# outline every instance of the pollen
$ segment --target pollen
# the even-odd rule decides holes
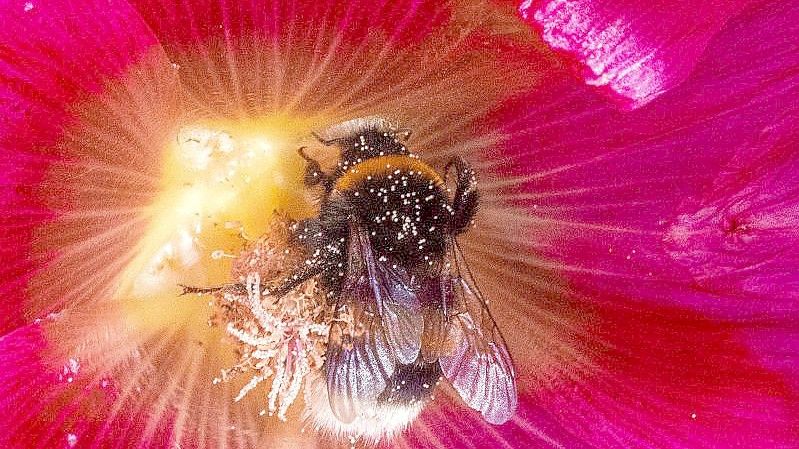
[[[152,176],[151,196],[138,207],[135,226],[109,213],[109,221],[124,232],[134,234],[119,251],[106,249],[118,240],[97,235],[95,252],[116,255],[104,262],[115,274],[107,287],[95,288],[95,280],[85,283],[106,301],[86,327],[101,329],[112,343],[75,333],[76,325],[53,327],[53,335],[76,335],[72,338],[57,338],[59,355],[69,349],[68,356],[58,360],[64,367],[61,375],[65,384],[77,385],[90,369],[123,366],[117,361],[130,356],[148,367],[146,376],[131,370],[109,373],[109,379],[130,381],[131,389],[147,376],[151,390],[169,389],[147,413],[173,406],[171,390],[186,388],[187,404],[207,401],[205,407],[232,409],[240,416],[261,410],[285,420],[303,409],[302,394],[308,375],[322,366],[328,328],[318,289],[312,281],[277,301],[263,292],[290,261],[308,256],[285,243],[286,226],[269,222],[274,209],[301,218],[312,210],[301,191],[303,160],[296,156],[295,134],[307,134],[308,125],[300,124],[297,131],[264,124],[231,124],[220,121],[171,130],[163,141],[151,141],[152,147],[164,146],[157,155],[147,154],[159,166],[158,176]],[[207,297],[179,296],[179,284],[211,286],[227,282],[242,285]],[[198,418],[191,406],[181,407],[180,416],[191,422]],[[156,343],[164,342],[166,351],[150,351]],[[166,352],[187,357],[155,359]],[[111,381],[98,376],[98,382],[105,388]],[[64,284],[80,286],[84,283],[65,280]],[[81,271],[92,279],[103,277]],[[265,236],[254,242],[250,236]]]
[[[234,365],[222,370],[212,384],[225,383],[239,377],[246,377],[247,381],[233,400],[237,403],[266,383],[265,393],[257,396],[266,398],[263,409],[270,415],[286,422],[288,412],[303,390],[306,376],[322,369],[330,327],[331,314],[315,281],[310,279],[298,288],[279,298],[269,297],[266,285],[278,281],[285,267],[295,265],[302,260],[299,250],[286,253],[290,225],[284,220],[276,218],[271,224],[267,233],[242,251],[234,263],[231,277],[243,281],[225,287],[214,294],[215,313],[210,325],[224,328],[239,358]]]

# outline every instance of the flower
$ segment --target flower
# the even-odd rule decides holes
[[[479,170],[482,207],[477,224],[463,239],[464,251],[508,341],[518,370],[519,405],[515,418],[501,426],[489,425],[445,387],[405,432],[382,444],[403,447],[528,447],[787,448],[799,445],[797,261],[796,141],[799,7],[790,2],[738,1],[716,3],[561,0],[539,1],[289,1],[31,0],[0,3],[0,109],[0,246],[4,263],[0,271],[0,442],[5,447],[290,447],[350,445],[307,426],[287,389],[273,390],[274,411],[287,420],[268,417],[271,388],[252,381],[273,368],[303,372],[305,364],[281,365],[280,351],[325,331],[300,320],[269,342],[251,333],[266,328],[208,324],[220,311],[219,298],[179,296],[180,286],[225,283],[246,246],[268,230],[273,209],[297,218],[313,214],[313,202],[300,185],[303,160],[295,152],[317,130],[346,119],[379,114],[414,130],[410,143],[426,161],[440,168],[453,155],[464,155]],[[259,373],[214,383],[250,349]],[[230,301],[254,305],[252,289]]]

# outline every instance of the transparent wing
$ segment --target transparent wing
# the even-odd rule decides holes
[[[416,293],[412,287],[410,277],[401,266],[378,260],[375,256],[366,230],[352,223],[350,235],[348,274],[342,292],[341,299],[344,304],[355,305],[362,308],[368,313],[377,314],[380,318],[379,322],[391,351],[400,363],[407,364],[415,362],[419,354],[423,322],[420,304]]]
[[[361,318],[363,328],[358,335],[337,339],[334,335],[328,346],[326,361],[326,377],[329,402],[334,415],[344,423],[350,423],[355,419],[359,411],[374,403],[376,399],[384,390],[395,368],[396,363],[381,328],[374,319]]]
[[[453,278],[447,270],[439,275],[420,280],[419,296],[424,324],[421,342],[421,354],[424,361],[430,363],[437,361],[440,357],[453,349],[448,335],[451,322],[451,316],[453,293]]]
[[[330,404],[335,415],[343,422],[351,422],[366,405],[373,404],[383,391],[397,364],[410,364],[416,361],[420,351],[423,322],[420,305],[409,277],[401,266],[395,267],[376,259],[365,230],[353,223],[350,234],[347,274],[338,302],[353,314],[355,332],[339,341],[332,336],[329,341],[326,363],[326,373]]]
[[[472,408],[481,412],[485,419],[492,424],[502,424],[511,418],[516,409],[518,401],[514,366],[505,342],[494,320],[482,295],[478,289],[457,243],[453,240],[451,259],[455,270],[452,286],[452,316],[448,325],[448,341],[452,346],[452,350],[438,358],[443,374],[465,402]]]

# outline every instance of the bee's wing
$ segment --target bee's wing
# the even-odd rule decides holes
[[[391,353],[382,328],[374,317],[370,321],[367,316],[362,320],[364,325],[363,333],[354,338],[345,345],[333,343],[329,344],[326,359],[326,377],[329,402],[334,415],[343,422],[349,423],[354,420],[359,410],[373,403],[386,387],[387,381],[393,373],[395,366],[395,358]]]
[[[430,363],[437,361],[441,356],[452,350],[452,346],[449,342],[448,328],[451,324],[453,289],[453,279],[449,271],[443,271],[440,275],[428,277],[420,281],[419,296],[424,322],[421,343],[421,354],[424,361]]]
[[[472,408],[481,412],[485,419],[492,424],[500,424],[509,420],[515,411],[518,400],[513,363],[499,329],[490,312],[482,295],[476,286],[469,269],[457,243],[453,238],[452,259],[458,275],[453,279],[453,315],[448,326],[448,341],[452,346],[452,351],[438,358],[444,375],[466,403]]]
[[[397,363],[410,364],[416,361],[419,355],[423,322],[420,305],[409,277],[401,266],[395,267],[376,259],[366,231],[357,224],[352,224],[349,245],[347,275],[341,291],[340,302],[355,312],[356,321],[364,332],[347,345],[329,344],[326,365],[327,381],[331,407],[338,418],[345,422],[351,422],[362,404],[373,402],[385,388],[387,379],[391,376]]]
[[[415,362],[419,354],[423,322],[419,300],[416,291],[412,288],[410,277],[401,266],[391,265],[386,261],[378,260],[375,256],[366,230],[356,223],[352,223],[350,233],[348,273],[342,289],[341,299],[344,303],[359,306],[369,313],[377,314],[381,318],[376,325],[381,326],[391,351],[400,363],[407,364]]]

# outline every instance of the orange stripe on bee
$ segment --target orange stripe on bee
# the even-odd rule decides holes
[[[382,156],[365,160],[357,164],[348,170],[338,178],[335,185],[335,189],[339,191],[345,191],[350,190],[357,186],[369,177],[379,177],[393,174],[399,170],[398,175],[403,174],[407,174],[412,171],[417,173],[421,176],[430,180],[439,185],[443,185],[443,180],[439,174],[430,166],[418,159],[407,156],[397,155]]]

